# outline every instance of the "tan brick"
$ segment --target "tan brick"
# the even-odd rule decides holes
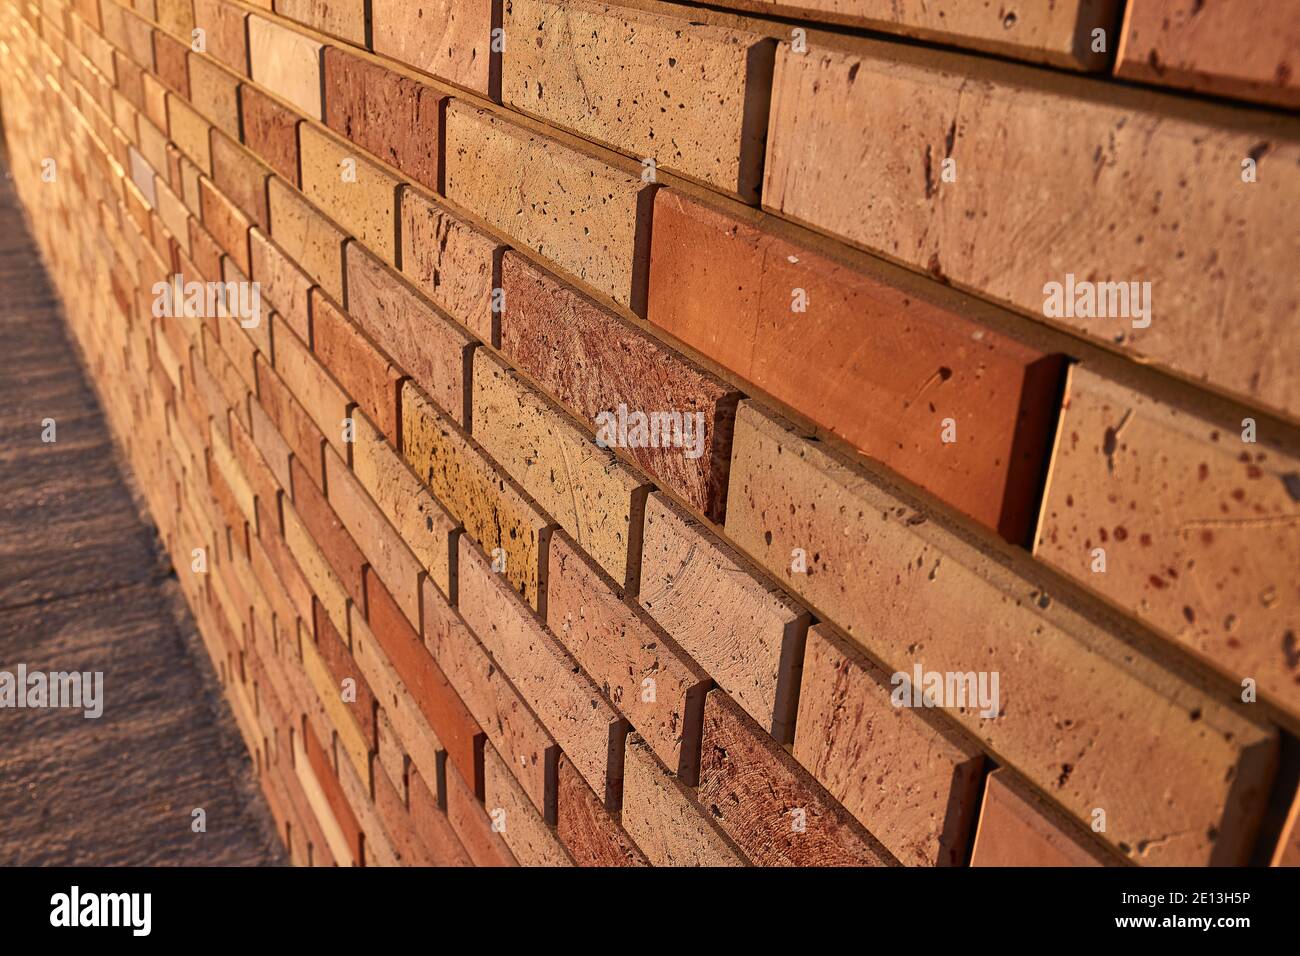
[[[286,500],[282,500],[282,514],[284,530],[284,540],[298,567],[310,585],[312,591],[325,609],[334,625],[342,632],[346,632],[348,625],[348,595],[315,543],[292,505]],[[311,620],[310,612],[305,619]]]
[[[277,13],[322,32],[347,40],[359,45],[364,44],[366,39],[366,0],[277,0],[275,7]]]
[[[193,0],[156,0],[156,19],[163,28],[172,34],[188,40],[195,24]]]
[[[613,300],[638,312],[643,307],[649,218],[654,187],[545,137],[464,103],[452,101],[446,113],[444,173],[446,196]]]
[[[218,131],[214,131],[211,138],[212,180],[217,186],[242,209],[254,224],[264,227],[270,222],[266,194],[266,181],[271,171],[255,159],[234,140]],[[236,113],[235,128],[237,132],[238,122]]]
[[[167,97],[168,111],[168,127],[172,139],[184,154],[190,158],[205,174],[211,175],[212,169],[209,136],[211,128],[207,122],[183,100],[169,93]]]
[[[451,556],[455,545],[454,538],[459,525],[430,493],[382,435],[363,417],[354,415],[353,468],[357,479],[429,575],[430,580],[445,594],[451,593]]]
[[[347,396],[319,363],[307,347],[276,315],[271,318],[275,369],[329,443],[341,455],[348,455],[348,443],[344,441],[345,420],[349,417],[351,402]]]
[[[245,22],[248,12],[225,0],[193,0],[194,25],[204,29],[206,49],[210,55],[243,75],[248,75],[248,54]]]
[[[692,793],[660,764],[653,751],[639,735],[632,734],[627,737],[621,819],[622,825],[654,866],[746,866],[748,861],[727,836],[712,823],[705,809],[696,802]]]
[[[463,329],[440,315],[373,256],[356,243],[350,243],[347,250],[348,310],[363,330],[424,390],[443,412],[462,425],[468,422],[467,377],[473,340]]]
[[[295,187],[300,184],[297,127],[300,121],[295,113],[248,84],[241,84],[240,105],[244,144]]]
[[[1144,96],[1100,98],[1084,87],[1039,88],[1021,72],[989,73],[967,60],[892,56],[891,50],[854,55],[819,49],[797,56],[784,43],[778,54],[764,188],[765,207],[1039,318],[1293,415],[1300,409],[1295,366],[1284,357],[1300,351],[1300,326],[1294,324],[1293,251],[1277,238],[1288,233],[1287,213],[1300,199],[1294,126],[1260,113],[1246,117],[1208,111],[1197,121],[1171,102]],[[1102,283],[1151,282],[1147,318],[1051,316],[1049,282],[1067,286],[1067,275]],[[1257,182],[1242,181],[1242,163],[1250,156],[1259,159]],[[948,157],[956,163],[956,182],[943,182],[942,165]]]
[[[498,340],[494,327],[497,323],[492,307],[492,290],[500,286],[500,259],[504,246],[493,238],[455,216],[438,203],[410,189],[402,189],[399,201],[402,273],[436,305],[486,343],[496,345]]]
[[[459,539],[458,573],[459,585],[458,606],[466,622],[505,672],[513,677],[514,685],[608,808],[616,808],[620,803],[623,746],[628,726],[580,666],[492,568],[485,557],[464,534]]]
[[[793,752],[796,759],[905,865],[959,866],[964,863],[974,813],[984,756],[977,747],[923,709],[893,706],[891,677],[837,635],[824,623],[809,631],[804,661],[798,727]]]
[[[346,235],[322,214],[303,199],[302,195],[273,177],[268,184],[270,231],[277,244],[336,301],[343,301],[343,245]]]
[[[573,866],[572,860],[554,832],[545,823],[516,781],[513,775],[493,748],[487,746],[484,754],[485,796],[484,803],[489,815],[500,828],[500,835],[522,866]]]
[[[349,710],[350,705],[344,702],[340,685],[329,672],[320,651],[312,640],[304,640],[302,644],[303,666],[336,734],[341,749],[358,775],[368,782],[370,771],[369,746]]]
[[[534,498],[621,587],[634,577],[642,509],[648,487],[634,471],[597,446],[567,415],[522,381],[487,350],[476,350],[472,380],[474,436],[491,457]]]
[[[262,320],[269,329],[272,325],[269,314],[271,308],[275,308],[277,320],[283,322],[305,343],[311,336],[310,313],[310,295],[313,284],[311,278],[296,266],[293,260],[276,244],[269,240],[259,229],[252,229],[250,233],[251,265],[252,278],[258,282],[263,314]],[[332,431],[338,431],[337,421],[330,424]],[[274,354],[268,350],[268,358]]]
[[[398,388],[403,375],[345,313],[317,289],[311,293],[312,341],[313,350],[325,366],[382,432],[395,442],[398,425]]]
[[[1008,770],[998,769],[988,777],[970,864],[974,867],[1092,867],[1117,864],[1078,833],[1079,825],[1053,810]]]
[[[1034,554],[1215,665],[1236,683],[1251,677],[1264,697],[1300,716],[1300,583],[1293,571],[1300,563],[1300,456],[1267,442],[1245,443],[1241,421],[1200,415],[1193,409],[1166,404],[1082,365],[1072,370]],[[1104,571],[1098,572],[1096,548],[1104,552]]]
[[[322,44],[308,37],[257,15],[250,15],[247,20],[251,74],[253,80],[313,119],[322,120],[321,83],[321,62]]]
[[[738,412],[727,534],[794,593],[840,626],[886,667],[911,675],[915,668],[942,673],[998,672],[1000,709],[996,717],[984,717],[977,705],[945,712],[1065,807],[1085,819],[1099,805],[1108,811],[1108,839],[1142,862],[1159,864],[1241,860],[1259,813],[1275,745],[1274,735],[1137,655],[1127,643],[1110,636],[885,489],[747,401]],[[807,573],[791,573],[792,549],[808,550]],[[1111,746],[1092,746],[1103,736]]]
[[[551,523],[548,517],[495,466],[474,441],[434,407],[411,382],[405,382],[402,391],[402,455],[447,510],[483,548],[503,562],[503,576],[534,609],[542,609],[545,595],[545,554]]]
[[[499,83],[499,55],[490,49],[494,0],[372,0],[373,48],[377,53],[394,58],[440,78],[486,95]]]
[[[233,138],[239,138],[240,132],[238,90],[239,84],[236,78],[210,61],[190,52],[188,56],[192,102],[197,111]]]
[[[342,143],[310,126],[302,125],[299,130],[302,188],[305,195],[339,224],[391,265],[396,263],[396,201],[398,181],[364,158],[355,147]]]
[[[494,830],[494,825],[482,803],[452,765],[448,764],[444,772],[446,812],[448,822],[475,865],[482,867],[513,867],[519,865],[501,834]]]
[[[808,612],[767,581],[754,574],[749,563],[661,493],[652,494],[646,503],[641,565],[639,602],[649,615],[729,693],[757,722],[785,744],[791,740],[799,677],[799,654],[810,619]]]
[[[505,6],[505,31],[511,41],[503,52],[502,100],[520,109],[641,158],[653,158],[659,166],[691,177],[750,201],[757,200],[775,42],[756,34],[581,0],[559,3],[552,0],[513,0]]]
[[[311,417],[292,394],[276,372],[272,370],[265,357],[259,354],[257,358],[258,397],[270,420],[293,452],[294,457],[304,466],[318,487],[324,488],[323,448],[325,439]]]

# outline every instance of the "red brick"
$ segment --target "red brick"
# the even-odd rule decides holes
[[[649,862],[568,759],[561,756],[558,766],[557,835],[577,864],[581,866],[648,866]]]
[[[295,510],[351,599],[364,610],[366,605],[363,581],[363,569],[366,564],[365,558],[313,480],[295,457],[291,462],[293,499]]]
[[[403,374],[353,322],[350,317],[335,306],[317,287],[311,291],[311,303],[313,350],[325,367],[358,404],[366,415],[392,443],[396,441],[398,424],[398,393]]]
[[[513,364],[536,380],[550,395],[596,432],[601,412],[617,414],[622,403],[629,413],[671,412],[703,423],[702,431],[693,434],[701,455],[692,460],[683,448],[638,447],[625,449],[627,456],[704,515],[718,522],[724,516],[732,423],[738,393],[638,329],[535,267],[516,253],[503,256],[502,277],[506,307],[501,319],[501,351]]]
[[[203,224],[224,251],[231,256],[238,268],[246,274],[251,273],[249,239],[250,220],[205,177],[199,181]]]
[[[241,84],[240,98],[244,143],[273,169],[295,186],[300,185],[297,131],[299,117],[290,110],[248,84]]]
[[[1063,814],[1051,811],[1045,802],[1035,796],[1007,770],[998,770],[989,775],[970,864],[974,867],[1091,867],[1117,864],[1108,859],[1104,852],[1086,842],[1086,838],[1076,835],[1080,824],[1069,821]]]
[[[327,48],[324,52],[325,120],[327,125],[363,149],[398,169],[412,180],[434,190],[439,189],[440,123],[446,94],[338,48]]]

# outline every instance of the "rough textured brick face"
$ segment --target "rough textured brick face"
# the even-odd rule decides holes
[[[366,13],[364,0],[276,0],[275,11],[283,16],[328,34],[342,38],[359,45],[365,44]]]
[[[313,119],[321,119],[321,60],[322,44],[257,15],[249,15],[247,22],[251,70],[251,79]]]
[[[299,128],[302,189],[307,198],[369,248],[391,265],[396,262],[396,210],[397,180],[360,156],[356,150],[306,125]]]
[[[653,866],[744,866],[748,863],[738,849],[710,820],[691,792],[658,762],[648,744],[636,734],[628,735],[624,767],[623,796],[621,819],[622,825]]]
[[[224,0],[194,0],[194,25],[204,30],[206,52],[241,74],[248,75],[248,50],[245,29],[245,23],[248,12]]]
[[[556,835],[578,866],[646,866],[648,861],[625,831],[608,811],[580,774],[567,759],[561,756],[558,765]]]
[[[500,757],[489,747],[485,753],[485,805],[502,838],[522,866],[572,866],[573,862],[554,831],[550,829],[529,801]]]
[[[721,691],[715,690],[707,695],[704,718],[704,743],[701,755],[699,799],[718,823],[754,863],[761,865],[871,866],[898,865],[882,846],[848,816],[810,777]]]
[[[1209,419],[1159,402],[1083,366],[1073,367],[1034,553],[1210,661],[1237,683],[1250,676],[1263,696],[1300,715],[1300,583],[1293,572],[1300,562],[1300,510],[1296,503],[1300,457],[1263,443],[1243,442],[1241,422]],[[1096,548],[1104,551],[1104,571],[1098,571]]]
[[[569,421],[567,416],[521,380],[485,349],[475,351],[472,381],[474,436],[484,449],[620,585],[631,578],[639,548],[638,528],[646,487],[635,474]]]
[[[886,674],[821,624],[809,631],[804,664],[794,757],[905,865],[963,865],[983,760],[983,753],[919,709],[894,707],[890,696],[895,685]]]
[[[500,258],[504,247],[493,238],[461,220],[436,202],[410,189],[403,189],[400,196],[401,269],[404,275],[436,305],[486,343],[498,344],[494,328],[496,317],[492,308],[492,290],[499,287]]]
[[[188,57],[192,93],[191,99],[197,111],[230,136],[237,138],[239,134],[238,80],[220,67],[192,53]]]
[[[800,652],[809,621],[808,613],[771,585],[754,575],[740,556],[707,531],[662,494],[655,493],[646,502],[639,601],[648,614],[730,694],[755,720],[781,742],[789,742],[793,723]]]
[[[336,48],[324,50],[325,121],[328,126],[358,146],[390,164],[414,181],[433,189],[439,187],[438,170],[441,113],[446,96],[430,87]]]
[[[470,0],[466,3],[447,0],[372,0],[373,50],[484,95],[490,93],[492,77],[499,76],[499,66],[493,65],[497,57],[490,48],[494,9],[502,0]]]
[[[283,177],[295,186],[299,185],[297,127],[299,121],[296,115],[269,97],[247,84],[242,84],[240,91],[241,114],[245,144]]]
[[[1037,613],[1043,595],[1020,581],[1011,594],[972,549],[937,528],[921,514],[746,401],[738,413],[728,534],[792,591],[829,616],[887,666],[899,671],[981,672],[996,660],[1001,691],[997,717],[985,717],[977,707],[946,710],[995,752],[1083,818],[1098,804],[1109,808],[1108,838],[1146,864],[1242,859],[1249,833],[1227,828],[1225,821],[1254,818],[1270,769],[1273,735],[1165,675],[1157,676],[1132,657],[1122,666],[1095,645],[1101,635],[1087,634],[1088,643],[1061,627],[1066,620]],[[1164,781],[1191,775],[1208,784],[1168,802]],[[791,572],[792,549],[808,549],[807,574]],[[1088,740],[1103,733],[1118,744],[1100,752]],[[1056,716],[1050,724],[1039,718],[1046,711]]]
[[[1025,541],[1035,517],[1033,509],[1053,423],[1062,362],[984,326],[959,312],[761,231],[668,189],[656,194],[648,320],[888,466],[1014,542]],[[954,421],[958,441],[942,441],[946,419]]]
[[[269,181],[268,188],[271,234],[277,244],[336,301],[343,301],[343,244],[346,236],[298,193],[274,178]]]
[[[1008,770],[998,770],[989,775],[970,864],[977,867],[1020,866],[1047,867],[1091,867],[1112,864],[1102,852],[1087,844],[1069,830],[1062,828],[1062,815],[1053,813],[1041,802],[1032,798],[1022,784],[1017,784]]]
[[[445,195],[522,245],[527,246],[614,301],[638,311],[644,298],[646,240],[653,187],[558,143],[461,102],[451,102],[446,113],[444,167]]]
[[[506,308],[501,320],[501,351],[515,366],[530,375],[601,438],[600,426],[607,425],[606,444],[622,448],[636,463],[713,521],[724,516],[732,417],[738,393],[627,322],[538,269],[514,252],[503,256],[502,277]],[[651,414],[661,415],[654,436],[639,436],[634,412],[642,417],[641,431],[649,431]]]
[[[1141,316],[1049,319],[1090,337],[1294,415],[1300,393],[1289,357],[1300,348],[1291,265],[1294,250],[1279,238],[1290,233],[1285,211],[1300,199],[1300,176],[1290,175],[1300,150],[1277,125],[1260,118],[1254,129],[1234,129],[968,76],[956,69],[813,49],[797,56],[784,44],[778,53],[765,175],[763,206],[1037,317],[1045,316],[1045,285],[1072,276],[1097,282],[1151,282],[1149,327]],[[1259,155],[1258,181],[1242,182],[1242,160]],[[943,181],[943,161],[955,160],[956,182]],[[826,172],[815,177],[799,174],[810,166]],[[1002,175],[1013,154],[1015,176]]]
[[[774,50],[773,40],[744,32],[703,26],[688,31],[684,20],[590,2],[559,3],[548,0],[506,0],[504,25],[509,42],[503,53],[502,99],[519,109],[579,133],[751,201],[757,198]]]
[[[1288,4],[1260,0],[1223,4],[1207,4],[1193,0],[1132,0],[1127,4],[1121,41],[1117,55],[1116,75],[1124,78],[1253,100],[1294,109],[1300,105],[1300,24]]]
[[[395,437],[397,433],[397,399],[401,373],[360,329],[317,288],[311,292],[310,304],[312,320],[312,347],[322,363],[384,435]]]

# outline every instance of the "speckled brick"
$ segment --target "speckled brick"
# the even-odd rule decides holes
[[[648,862],[633,840],[608,810],[568,759],[561,754],[558,765],[556,835],[578,866],[648,866]]]
[[[1052,810],[1009,770],[1000,769],[989,774],[970,863],[971,867],[1092,867],[1116,864],[1102,850],[1091,845],[1078,831],[1080,825]]]
[[[300,120],[294,113],[248,84],[240,84],[240,103],[244,141],[248,148],[259,155],[267,164],[294,186],[299,186],[297,126]]]
[[[322,44],[302,34],[257,15],[249,15],[247,22],[251,71],[251,79],[313,119],[322,119],[321,81],[321,60]]]
[[[343,300],[343,245],[346,235],[298,193],[273,177],[268,183],[268,196],[271,236],[282,249],[336,301]]]
[[[398,422],[397,397],[402,374],[353,321],[316,287],[309,293],[312,321],[312,347],[322,363],[362,410],[389,439],[395,442]]]
[[[497,827],[502,838],[521,865],[551,867],[575,865],[554,831],[545,822],[530,802],[499,755],[488,745],[484,754],[485,776],[484,806]]]
[[[302,189],[308,199],[390,265],[396,263],[396,212],[397,180],[361,156],[356,149],[304,124],[299,130]]]
[[[366,41],[366,0],[275,0],[275,12],[321,32],[342,38],[358,45],[364,45]]]
[[[240,82],[227,71],[194,53],[188,53],[191,93],[190,98],[196,110],[231,137],[236,139],[240,136],[238,92]]]
[[[495,8],[502,0],[371,0],[373,48],[376,52],[403,62],[433,75],[487,96],[499,82],[499,57],[490,48]]]

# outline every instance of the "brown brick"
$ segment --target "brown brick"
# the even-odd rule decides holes
[[[572,866],[573,862],[553,830],[547,826],[496,752],[489,745],[485,754],[485,806],[502,838],[522,866]]]
[[[445,195],[526,247],[533,249],[599,292],[638,312],[643,308],[649,218],[654,187],[576,151],[467,104],[454,100],[446,109],[444,168]]]
[[[385,435],[395,440],[398,420],[398,387],[402,374],[348,316],[317,288],[311,291],[311,306],[313,350],[327,369]]]
[[[343,245],[347,235],[297,193],[272,176],[268,188],[271,235],[283,251],[336,301],[343,301]]]
[[[166,87],[183,97],[190,98],[190,87],[187,60],[188,46],[155,29],[153,36],[155,69],[159,78]]]
[[[679,447],[632,447],[624,450],[630,458],[699,511],[717,522],[724,516],[732,420],[738,393],[635,327],[511,252],[503,257],[502,272],[507,307],[501,318],[501,349],[506,358],[540,384],[557,401],[603,438],[621,439],[620,415],[667,413],[681,416],[676,436]],[[630,438],[634,438],[635,419],[627,425]],[[685,425],[689,421],[693,430],[687,443]]]
[[[484,348],[475,351],[472,381],[474,436],[487,452],[621,586],[635,577],[641,515],[648,486],[637,474],[607,451],[599,448],[566,414],[529,386]]]
[[[231,256],[237,266],[245,273],[250,273],[249,232],[251,224],[248,218],[207,179],[200,179],[200,191],[203,225],[225,252]]]
[[[489,562],[464,534],[459,538],[459,608],[465,620],[503,670],[512,677],[518,690],[608,808],[617,808],[620,799],[623,745],[628,725],[578,664],[515,593],[491,569]]]
[[[1200,3],[1195,0],[1132,0],[1126,5],[1123,29],[1116,60],[1116,74],[1124,78],[1262,102],[1293,109],[1300,107],[1300,35],[1293,9],[1269,0],[1248,0],[1229,5]]]
[[[303,191],[309,200],[323,210],[341,226],[391,265],[396,263],[396,202],[398,181],[364,158],[353,148],[305,124],[299,128],[300,159]]]
[[[714,819],[756,865],[885,866],[898,865],[888,852],[858,824],[782,749],[723,692],[716,689],[707,695],[704,718],[704,742],[701,754],[699,799]]]
[[[322,44],[308,37],[257,15],[249,15],[247,22],[252,80],[314,119],[321,119],[321,60]]]
[[[441,114],[446,95],[430,87],[337,48],[329,48],[324,51],[325,121],[330,128],[356,145],[395,167],[412,180],[435,190],[439,188],[439,163]]]
[[[818,624],[808,634],[793,756],[905,865],[958,866],[964,864],[983,762],[983,752],[924,710],[894,706],[890,691],[898,683],[824,624]]]
[[[1287,231],[1286,213],[1300,198],[1300,177],[1292,173],[1300,153],[1292,132],[1264,114],[1234,117],[1210,110],[1198,121],[1169,102],[1147,97],[1099,97],[1091,87],[1040,88],[1026,72],[982,72],[974,61],[892,55],[896,47],[856,56],[815,49],[808,55],[791,54],[784,43],[778,54],[764,186],[764,207],[990,298],[1155,363],[1294,415],[1299,408],[1295,366],[1282,357],[1300,350],[1300,326],[1295,325],[1290,251],[1274,239]],[[1151,282],[1147,318],[1053,317],[1051,282],[1066,287],[1068,275],[1101,283]],[[1242,161],[1259,156],[1257,182],[1242,182]],[[948,157],[956,162],[956,182],[943,182],[942,165]],[[1240,290],[1249,288],[1249,307],[1243,310]],[[1014,163],[1015,177],[1001,174]]]
[[[556,834],[578,866],[648,866],[649,862],[623,828],[605,807],[580,774],[565,757],[561,756],[558,765],[558,785]]]
[[[469,866],[474,863],[462,845],[444,813],[439,808],[436,799],[418,774],[413,774],[411,788],[411,815],[416,831],[440,865]]]
[[[345,39],[360,45],[366,43],[366,0],[276,0],[275,11],[281,15],[325,33]]]
[[[978,705],[945,711],[1000,757],[1082,819],[1099,805],[1109,814],[1107,838],[1148,864],[1241,859],[1257,820],[1275,746],[1273,735],[1134,653],[1128,644],[1103,632],[895,495],[747,401],[738,411],[728,535],[788,588],[835,622],[886,667],[910,675],[918,665],[926,672],[974,674],[998,670],[1000,708],[996,717],[983,716]],[[808,573],[791,572],[791,552],[806,548]],[[1116,744],[1103,750],[1087,745],[1099,733]],[[1199,781],[1172,789],[1170,781]]]
[[[438,405],[440,409],[460,424],[466,423],[469,410],[466,406],[466,379],[469,350],[475,342],[460,327],[441,316],[375,258],[356,243],[350,243],[347,250],[348,310],[360,326]]]
[[[217,187],[228,197],[234,201],[255,225],[265,227],[270,222],[266,194],[266,181],[271,171],[258,162],[239,146],[237,142],[220,132],[213,132],[212,137],[212,178]]]
[[[448,0],[372,0],[373,48],[376,52],[403,62],[433,75],[487,96],[499,82],[499,55],[490,50],[493,11],[502,0],[470,0],[463,2]]]
[[[461,522],[472,537],[499,561],[503,577],[535,609],[544,610],[546,548],[551,526],[549,518],[505,476],[474,442],[442,414],[408,381],[402,385],[402,456],[453,518]]]
[[[247,84],[241,84],[240,104],[244,141],[248,148],[258,155],[273,169],[295,186],[300,185],[297,133],[298,117],[273,99]]]
[[[775,42],[755,34],[583,0],[561,3],[550,0],[512,0],[504,6],[506,36],[532,39],[508,44],[503,53],[502,101],[526,112],[639,157],[655,159],[658,166],[692,177],[749,201],[757,201]]]
[[[671,191],[662,189],[656,197],[647,320],[980,522],[1018,544],[1027,540],[1055,416],[1062,361],[977,323],[948,293],[935,294],[883,267],[871,273],[852,269]],[[954,421],[958,441],[945,444],[941,434],[948,418]],[[796,295],[802,292],[805,311],[792,315]]]
[[[497,320],[492,307],[493,289],[500,287],[500,259],[504,246],[490,236],[455,216],[438,203],[410,189],[402,189],[399,199],[401,250],[401,270],[410,282],[440,308],[484,342],[495,345],[499,342],[494,330]]]
[[[206,52],[242,75],[248,75],[248,55],[245,22],[248,15],[246,11],[225,0],[193,0],[195,26],[205,29]]]
[[[475,866],[494,867],[512,867],[518,864],[508,846],[499,833],[494,832],[492,823],[483,804],[453,766],[449,764],[445,769],[446,791],[446,817]]]
[[[1010,771],[1001,769],[993,772],[988,778],[970,865],[974,867],[1089,867],[1114,865],[1101,850],[1090,845],[1076,834],[1079,825],[1058,812],[1053,812],[1043,800],[1032,795],[1030,788],[1018,782]]]
[[[1267,442],[1244,443],[1241,420],[1203,416],[1190,408],[1166,404],[1082,365],[1072,370],[1034,554],[1217,666],[1237,684],[1248,677],[1256,681],[1261,695],[1300,716],[1300,583],[1293,571],[1300,562],[1300,514],[1296,504],[1300,456]],[[1097,571],[1097,549],[1104,551],[1104,571]]]

